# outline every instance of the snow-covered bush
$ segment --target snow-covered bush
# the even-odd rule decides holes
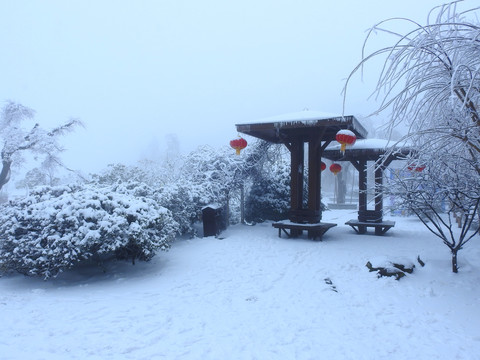
[[[245,209],[245,217],[248,222],[261,222],[267,220],[281,220],[287,218],[290,204],[290,170],[287,161],[273,163],[265,170],[256,176],[246,198]]]
[[[164,185],[158,188],[153,188],[142,182],[134,181],[120,182],[112,186],[116,193],[127,194],[136,197],[145,197],[151,199],[161,206],[169,210],[174,220],[178,224],[177,231],[178,235],[183,235],[187,234],[194,235],[194,229],[193,225],[200,217],[202,207],[205,205],[202,200],[203,189],[202,185],[189,182],[182,178],[173,183]]]
[[[142,260],[149,261],[158,250],[167,250],[175,235],[178,226],[169,211],[150,198],[140,195],[134,196],[128,191],[123,191],[114,187],[97,187],[90,185],[74,185],[70,186],[44,187],[33,190],[28,197],[3,205],[1,209],[0,224],[0,267],[6,270],[14,270],[27,275],[39,275],[46,278],[56,276],[59,272],[72,267],[80,261],[96,257],[114,256],[118,259]]]
[[[126,165],[119,163],[113,164],[109,164],[106,169],[102,170],[97,174],[92,174],[92,180],[101,184],[113,184],[133,181],[144,183],[154,188],[167,184],[172,183],[178,180],[178,172],[184,159],[177,157],[175,163],[167,162],[160,162],[148,160],[142,160],[137,162],[136,165]]]
[[[158,190],[156,197],[159,203],[164,207],[170,210],[174,219],[179,225],[178,230],[180,235],[188,234],[192,236],[195,235],[194,224],[200,217],[202,207],[205,205],[201,199],[201,186],[183,181],[179,181],[175,183],[165,185]]]
[[[194,229],[193,224],[198,219],[202,208],[208,200],[204,200],[208,197],[206,187],[201,183],[196,183],[187,177],[191,176],[187,172],[174,181],[165,182],[165,177],[151,169],[157,170],[157,167],[152,166],[144,167],[134,167],[121,164],[113,164],[99,174],[92,175],[93,181],[100,187],[111,186],[117,192],[131,195],[136,197],[140,196],[147,197],[153,200],[170,211],[174,220],[178,223],[178,234],[181,235],[187,234],[194,235]],[[143,162],[143,164],[151,164],[151,162]]]
[[[213,148],[209,146],[201,146],[187,156],[184,164],[181,170],[181,177],[187,182],[198,186],[195,192],[200,196],[199,201],[205,205],[211,203],[217,203],[224,204],[228,202],[232,190],[235,186],[240,174],[243,163],[242,159],[232,153],[231,149],[225,147],[218,149]]]

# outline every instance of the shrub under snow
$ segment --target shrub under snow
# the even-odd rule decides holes
[[[15,270],[27,275],[40,275],[46,278],[55,276],[60,272],[73,266],[81,261],[92,258],[113,255],[118,259],[136,259],[148,261],[154,256],[157,250],[167,250],[174,237],[178,226],[167,209],[160,206],[152,199],[142,196],[134,196],[128,192],[116,191],[115,187],[94,187],[90,185],[74,185],[70,186],[44,187],[32,191],[28,197],[2,206],[0,220],[0,265],[5,270]]]
[[[176,182],[178,183],[165,185],[158,190],[157,197],[159,203],[170,210],[174,219],[179,224],[179,234],[182,235],[188,234],[192,236],[195,236],[194,224],[199,218],[201,212],[201,208],[205,205],[202,201],[200,191],[198,191],[199,186],[180,181]]]
[[[266,220],[272,220],[276,221],[288,218],[290,199],[290,173],[289,166],[283,161],[273,165],[268,168],[268,173],[261,173],[255,179],[246,198],[245,207],[245,216],[247,221],[252,222],[262,222]]]

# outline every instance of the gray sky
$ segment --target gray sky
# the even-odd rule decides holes
[[[444,1],[422,0],[365,0],[361,1],[345,0],[322,1],[318,0],[133,0],[127,1],[115,0],[0,0],[0,101],[12,100],[37,110],[36,120],[46,127],[51,127],[73,117],[79,117],[87,127],[67,136],[64,141],[67,151],[63,157],[68,166],[87,172],[96,171],[113,162],[133,163],[156,147],[162,152],[171,134],[176,134],[182,152],[187,152],[202,144],[217,146],[227,143],[237,135],[234,124],[301,110],[305,108],[332,113],[342,113],[342,89],[346,77],[360,59],[362,45],[368,28],[382,20],[393,16],[407,17],[424,23],[429,10]],[[358,76],[350,92],[346,114],[367,115],[374,105],[366,99],[372,88],[372,80],[378,74],[374,65],[369,68],[363,84]]]

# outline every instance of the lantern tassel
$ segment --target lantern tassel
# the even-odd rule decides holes
[[[236,150],[236,155],[240,155],[241,149],[239,148],[234,149]]]
[[[341,152],[344,153],[345,153],[346,149],[346,143],[341,143]]]

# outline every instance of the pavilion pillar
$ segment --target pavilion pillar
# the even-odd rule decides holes
[[[307,221],[310,223],[315,223],[320,221],[322,216],[321,211],[321,144],[320,137],[316,136],[311,139],[308,144],[308,170],[309,168],[308,177],[308,208],[309,212]]]
[[[294,222],[298,221],[297,214],[301,213],[303,202],[303,190],[304,168],[304,144],[303,140],[297,139],[290,144],[291,164],[291,209],[290,220]]]
[[[367,161],[365,160],[360,160],[358,169],[359,173],[359,214],[365,213],[367,209]]]
[[[367,160],[359,160],[357,169],[359,173],[359,204],[358,219],[361,221],[365,221],[367,214],[367,186],[368,188],[367,181]],[[362,225],[358,225],[358,231],[361,235],[366,233],[366,227]]]
[[[383,169],[381,165],[376,164],[375,173],[375,211],[383,216]]]

